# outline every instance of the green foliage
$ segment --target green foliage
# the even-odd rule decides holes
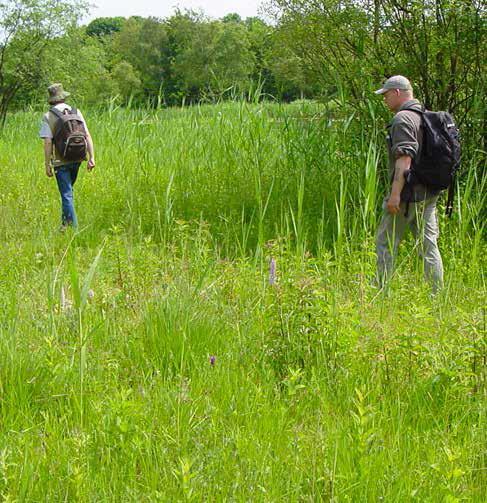
[[[373,102],[368,119],[351,116],[342,104],[327,106],[304,101],[290,105],[234,103],[158,110],[112,108],[83,110],[98,150],[96,170],[80,172],[75,195],[81,230],[59,234],[60,203],[55,181],[43,175],[41,142],[37,153],[31,150],[40,115],[28,110],[11,116],[0,145],[0,164],[9,167],[0,179],[0,285],[0,499],[7,501],[226,501],[484,501],[487,493],[485,409],[486,383],[485,226],[477,205],[485,203],[486,174],[467,169],[456,216],[448,222],[440,212],[441,244],[446,273],[446,289],[432,299],[410,242],[405,243],[388,297],[370,285],[374,270],[373,219],[379,212],[376,144],[382,140]]]
[[[37,90],[38,101],[44,102],[45,96],[45,90],[51,82],[61,82],[72,94],[77,103],[86,104],[95,104],[104,103],[119,92],[118,82],[112,78],[107,68],[105,50],[103,45],[98,39],[86,36],[81,28],[74,28],[66,36],[54,39],[46,50],[43,60],[43,71],[42,84]]]
[[[301,61],[312,81],[320,84],[322,93],[329,94],[341,86],[350,98],[360,102],[373,84],[393,74],[406,74],[415,85],[418,95],[429,108],[448,109],[460,115],[475,114],[480,120],[484,120],[482,110],[476,109],[477,97],[485,94],[485,58],[481,57],[486,48],[485,25],[481,3],[476,0],[446,2],[441,0],[363,2],[328,0],[305,2],[298,0],[273,0],[270,4],[274,6],[278,24],[276,35],[281,44]]]
[[[105,37],[113,34],[120,31],[123,27],[125,23],[125,18],[121,17],[104,17],[102,18],[97,18],[90,22],[86,27],[86,34],[90,36]]]
[[[111,100],[133,105],[165,103],[169,105],[204,100],[214,101],[224,97],[242,95],[256,88],[273,94],[272,77],[267,67],[267,56],[270,46],[268,38],[271,28],[256,18],[244,21],[237,17],[230,16],[220,21],[212,21],[197,13],[177,11],[175,15],[164,20],[134,16],[130,18],[97,18],[84,28],[65,27],[48,37],[42,35],[43,52],[27,62],[28,71],[34,71],[35,77],[20,84],[22,92],[16,101],[16,105],[43,100],[45,87],[55,80],[60,81],[75,94],[80,103],[101,104]],[[11,58],[10,63],[21,68],[22,52],[11,40],[8,51],[17,54],[17,59]]]
[[[115,65],[111,73],[113,79],[117,85],[119,91],[124,101],[127,102],[132,98],[140,95],[142,88],[142,83],[136,71],[131,64],[125,61],[122,61]]]
[[[292,99],[309,97],[313,96],[313,92],[312,79],[307,76],[307,70],[306,63],[298,56],[277,36],[274,40],[272,51],[273,58],[270,58],[269,67],[275,81],[278,96],[285,99]]]
[[[61,36],[71,27],[76,24],[85,11],[86,5],[83,0],[7,0],[0,3],[0,128],[4,123],[6,114],[13,100],[23,91],[25,96],[39,85],[43,69],[41,63],[49,41],[57,36]]]
[[[267,3],[268,12],[275,17],[275,24],[271,25],[256,17],[242,19],[238,14],[229,14],[219,20],[208,19],[202,12],[178,11],[167,19],[133,17],[126,19],[120,17],[95,19],[83,29],[84,35],[74,27],[85,5],[81,1],[55,2],[51,0],[35,1],[24,5],[20,2],[2,3],[1,16],[5,42],[0,48],[3,55],[0,71],[2,95],[0,103],[0,120],[11,104],[18,107],[39,100],[51,78],[60,80],[72,90],[80,90],[79,99],[90,104],[118,103],[140,106],[179,105],[183,103],[211,102],[243,96],[252,101],[270,97],[285,101],[307,98],[339,101],[366,115],[364,99],[385,77],[395,73],[405,74],[412,80],[417,95],[428,107],[453,111],[461,123],[469,127],[481,123],[485,130],[485,108],[483,98],[485,91],[485,63],[482,57],[486,42],[481,3],[476,0],[456,2],[439,0],[368,2],[325,0],[306,2],[299,0],[273,0]]]
[[[123,62],[129,63],[133,69],[127,79],[133,81],[140,80],[140,84],[134,90],[135,96],[142,88],[148,98],[158,97],[163,81],[163,76],[167,63],[164,52],[164,47],[167,43],[167,34],[165,26],[155,18],[146,19],[133,17],[127,20],[122,28],[114,37],[108,52],[115,66]],[[121,85],[126,91],[126,84]],[[121,91],[126,96],[127,92]]]
[[[248,89],[250,83],[249,79],[254,70],[255,58],[250,49],[250,43],[247,30],[243,24],[231,23],[227,26],[219,27],[214,45],[214,50],[215,56],[213,68],[211,69],[213,84],[218,91],[222,92],[232,86],[242,90]]]
[[[174,41],[174,48],[175,56],[172,68],[174,74],[174,78],[178,81],[188,97],[198,98],[199,91],[207,85],[211,77],[211,71],[213,64],[212,56],[214,55],[213,46],[218,28],[216,23],[202,23],[187,16],[180,16],[178,19],[170,20],[171,34]]]
[[[243,24],[235,22],[202,22],[185,15],[168,21],[174,46],[175,55],[172,70],[175,78],[180,84],[188,97],[193,98],[199,98],[204,95],[221,95],[232,87],[237,91],[247,89],[249,85],[249,80],[254,68],[254,56],[251,49],[247,30]]]
[[[243,22],[243,21],[240,15],[236,13],[231,13],[226,15],[220,20],[224,23],[234,23],[238,24]]]

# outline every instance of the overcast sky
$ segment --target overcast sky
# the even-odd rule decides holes
[[[240,14],[242,18],[252,16],[256,16],[262,0],[240,0],[236,1],[214,0],[137,0],[134,2],[126,2],[122,0],[91,0],[90,3],[96,6],[91,8],[90,14],[86,19],[87,22],[98,17],[108,17],[119,16],[128,17],[132,15],[138,15],[144,17],[152,16],[164,18],[169,16],[173,13],[175,8],[178,7],[182,10],[187,9],[202,9],[204,13],[213,18],[219,18],[229,13],[234,12]]]

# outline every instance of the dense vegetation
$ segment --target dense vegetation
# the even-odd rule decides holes
[[[216,101],[237,96],[253,97],[257,92],[265,96],[287,101],[302,97],[323,99],[344,98],[356,108],[387,75],[406,74],[415,85],[418,96],[429,106],[455,112],[461,122],[482,121],[485,129],[485,54],[487,47],[485,7],[480,0],[393,0],[389,1],[325,0],[269,0],[265,5],[266,21],[257,17],[242,19],[235,13],[218,20],[210,19],[200,12],[177,11],[169,18],[99,18],[82,27],[79,22],[87,8],[82,0],[9,0],[0,4],[0,88],[2,92],[1,106],[15,103],[19,106],[44,100],[46,86],[53,81],[60,81],[86,104],[105,104],[109,102],[137,105],[179,105],[184,102]]]
[[[8,118],[0,140],[0,493],[1,501],[355,501],[482,502],[487,499],[486,424],[487,371],[485,245],[487,178],[485,167],[485,6],[478,0],[359,1],[311,0],[269,0],[266,8],[271,21],[232,15],[213,21],[200,13],[176,11],[170,18],[106,18],[79,25],[86,6],[78,0],[10,0],[0,3],[0,125]],[[444,291],[432,298],[413,239],[406,238],[390,288],[384,292],[374,288],[374,236],[387,183],[383,147],[386,110],[370,95],[386,75],[408,74],[426,105],[453,110],[461,125],[464,147],[454,217],[447,220],[440,202],[440,244],[446,271]],[[81,173],[75,189],[80,230],[59,234],[60,211],[56,183],[44,176],[41,142],[36,139],[48,83],[62,81],[86,116],[98,151],[95,172]]]
[[[374,268],[373,237],[383,186],[380,176],[382,132],[376,125],[379,108],[371,103],[367,122],[339,116],[320,105],[303,102],[285,106],[239,103],[153,111],[113,109],[85,112],[98,148],[98,166],[93,174],[82,173],[77,188],[80,233],[58,234],[59,203],[54,181],[43,176],[41,149],[33,152],[30,140],[37,133],[37,113],[16,113],[9,121],[0,150],[0,165],[7,166],[0,181],[1,320],[0,332],[0,498],[9,501],[378,501],[484,501],[487,494],[485,407],[486,390],[485,229],[481,210],[485,205],[487,179],[474,156],[465,164],[455,217],[449,222],[440,211],[446,286],[441,295],[431,299],[411,240],[405,245],[388,296],[371,286]]]

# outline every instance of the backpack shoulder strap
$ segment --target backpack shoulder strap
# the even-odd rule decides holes
[[[51,107],[49,111],[54,114],[57,118],[62,118],[63,114],[57,108],[53,107]]]
[[[407,111],[415,112],[422,116],[423,116],[426,111],[423,106],[423,108],[420,110],[416,108],[407,108],[400,110],[400,112]]]
[[[69,109],[68,107],[62,112],[55,107],[51,107],[49,111],[53,113],[56,117],[61,118],[65,115],[68,115],[64,112],[68,111],[68,114],[77,114],[77,109],[75,108],[71,108]]]

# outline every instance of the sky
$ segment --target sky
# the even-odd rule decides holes
[[[85,20],[88,21],[98,17],[110,17],[119,16],[128,17],[132,15],[138,15],[144,17],[153,16],[163,18],[167,17],[173,14],[175,8],[197,10],[201,9],[207,15],[213,18],[219,18],[229,13],[234,12],[238,13],[243,18],[258,15],[258,9],[263,0],[240,0],[236,1],[214,0],[137,0],[134,2],[126,2],[122,0],[90,0],[89,3],[97,7],[92,7],[90,13]]]

